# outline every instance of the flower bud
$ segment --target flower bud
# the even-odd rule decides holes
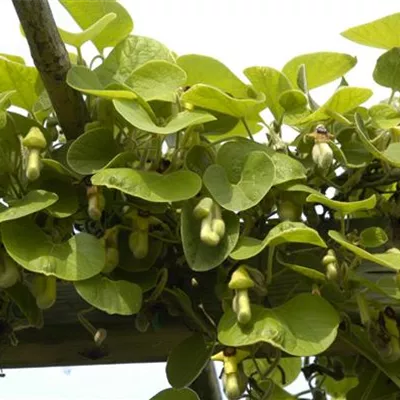
[[[328,143],[324,142],[319,142],[321,143],[315,143],[312,149],[312,158],[314,162],[318,167],[319,169],[324,170],[328,169],[331,165],[333,160],[333,152],[331,148]]]

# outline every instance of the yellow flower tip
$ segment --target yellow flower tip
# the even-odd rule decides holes
[[[237,290],[242,289],[248,289],[254,287],[255,285],[254,281],[252,280],[247,271],[245,265],[240,265],[233,273],[231,279],[228,285],[229,288]]]

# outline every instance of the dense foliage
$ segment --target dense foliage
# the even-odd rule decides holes
[[[396,233],[400,211],[398,182],[400,175],[400,58],[399,13],[343,32],[343,36],[358,43],[384,49],[373,71],[374,81],[392,90],[389,98],[368,108],[362,105],[373,95],[371,89],[351,86],[344,75],[356,65],[356,57],[327,51],[294,57],[280,70],[257,66],[245,68],[246,83],[219,61],[200,54],[177,55],[155,39],[131,34],[133,23],[126,11],[117,2],[59,0],[83,30],[78,34],[59,29],[65,43],[76,48],[66,82],[84,95],[92,120],[74,141],[64,135],[36,69],[16,55],[0,56],[0,232],[1,333],[14,345],[20,328],[43,327],[43,311],[55,305],[59,281],[74,286],[78,295],[95,308],[110,314],[135,315],[135,328],[144,334],[158,324],[162,314],[183,320],[194,333],[170,353],[166,373],[173,388],[159,393],[154,399],[196,400],[197,396],[189,387],[211,358],[224,362],[223,383],[228,399],[293,399],[283,388],[303,372],[309,383],[313,398],[373,399],[396,398],[400,390],[400,356],[399,333],[395,311],[400,298],[399,283],[400,255]],[[322,106],[313,101],[312,90],[338,79],[338,87]],[[82,324],[88,328],[100,348],[106,337],[106,330],[94,328],[83,314],[78,314]],[[91,40],[100,54],[88,63],[80,46]]]

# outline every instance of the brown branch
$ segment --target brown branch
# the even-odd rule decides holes
[[[67,51],[58,31],[49,5],[47,0],[12,0],[28,42],[33,60],[39,72],[58,118],[61,127],[65,135],[69,140],[78,137],[84,130],[84,124],[89,121],[89,115],[85,104],[82,95],[67,85],[66,80],[67,73],[71,66]]]

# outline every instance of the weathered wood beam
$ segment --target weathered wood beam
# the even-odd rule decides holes
[[[73,139],[79,136],[84,130],[85,123],[89,121],[89,115],[85,103],[81,94],[67,85],[66,80],[67,73],[71,66],[68,54],[56,26],[49,4],[47,0],[12,0],[16,11],[27,39],[32,57],[41,77],[59,121],[65,135],[69,139]]]

